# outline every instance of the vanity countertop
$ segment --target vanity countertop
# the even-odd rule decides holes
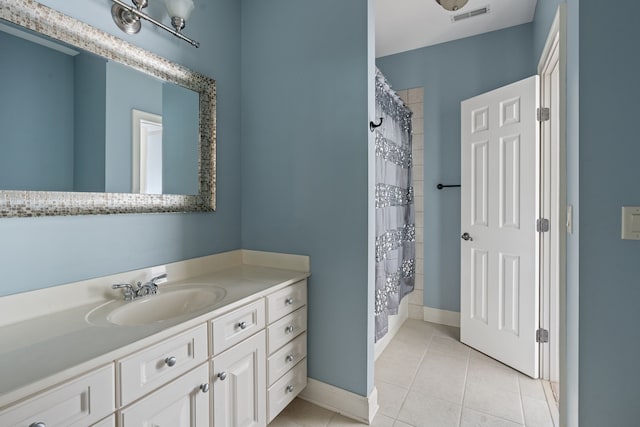
[[[161,285],[159,294],[163,286],[172,287],[185,283],[210,284],[227,290],[225,297],[210,306],[193,313],[162,321],[140,325],[121,326],[110,324],[91,324],[86,318],[91,311],[109,300],[97,301],[0,327],[0,408],[25,397],[37,390],[41,390],[127,355],[163,339],[181,332],[274,291],[308,277],[310,272],[254,265],[240,264]]]

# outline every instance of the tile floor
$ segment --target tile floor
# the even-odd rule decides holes
[[[376,427],[472,427],[490,426],[495,427],[525,426],[530,427],[554,427],[552,418],[541,382],[530,378],[466,346],[459,342],[459,329],[416,320],[408,319],[376,362],[375,369],[375,382],[378,392],[379,410],[372,424]],[[271,423],[269,427],[341,427],[363,425],[342,416],[297,398]]]

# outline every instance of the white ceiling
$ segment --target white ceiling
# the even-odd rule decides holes
[[[471,0],[461,9],[455,12],[450,12],[444,9],[434,0],[375,0],[376,57],[380,57],[488,32],[533,21],[537,0]],[[469,12],[487,6],[491,10],[486,14],[455,22],[450,18],[454,15]]]

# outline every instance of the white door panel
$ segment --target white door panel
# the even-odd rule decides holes
[[[538,377],[538,346],[535,340],[535,332],[538,326],[537,235],[535,228],[538,194],[537,174],[538,166],[538,123],[536,119],[537,98],[539,83],[535,76],[462,102],[461,163],[461,231],[470,237],[461,242],[461,341],[480,351],[533,377]]]

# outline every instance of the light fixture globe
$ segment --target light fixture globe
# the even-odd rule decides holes
[[[165,5],[167,9],[168,13],[171,18],[171,22],[173,27],[178,31],[182,30],[185,26],[186,21],[188,20],[194,8],[193,0],[165,0]]]
[[[437,3],[445,9],[449,11],[456,11],[460,9],[466,5],[468,1],[469,0],[436,0]]]

